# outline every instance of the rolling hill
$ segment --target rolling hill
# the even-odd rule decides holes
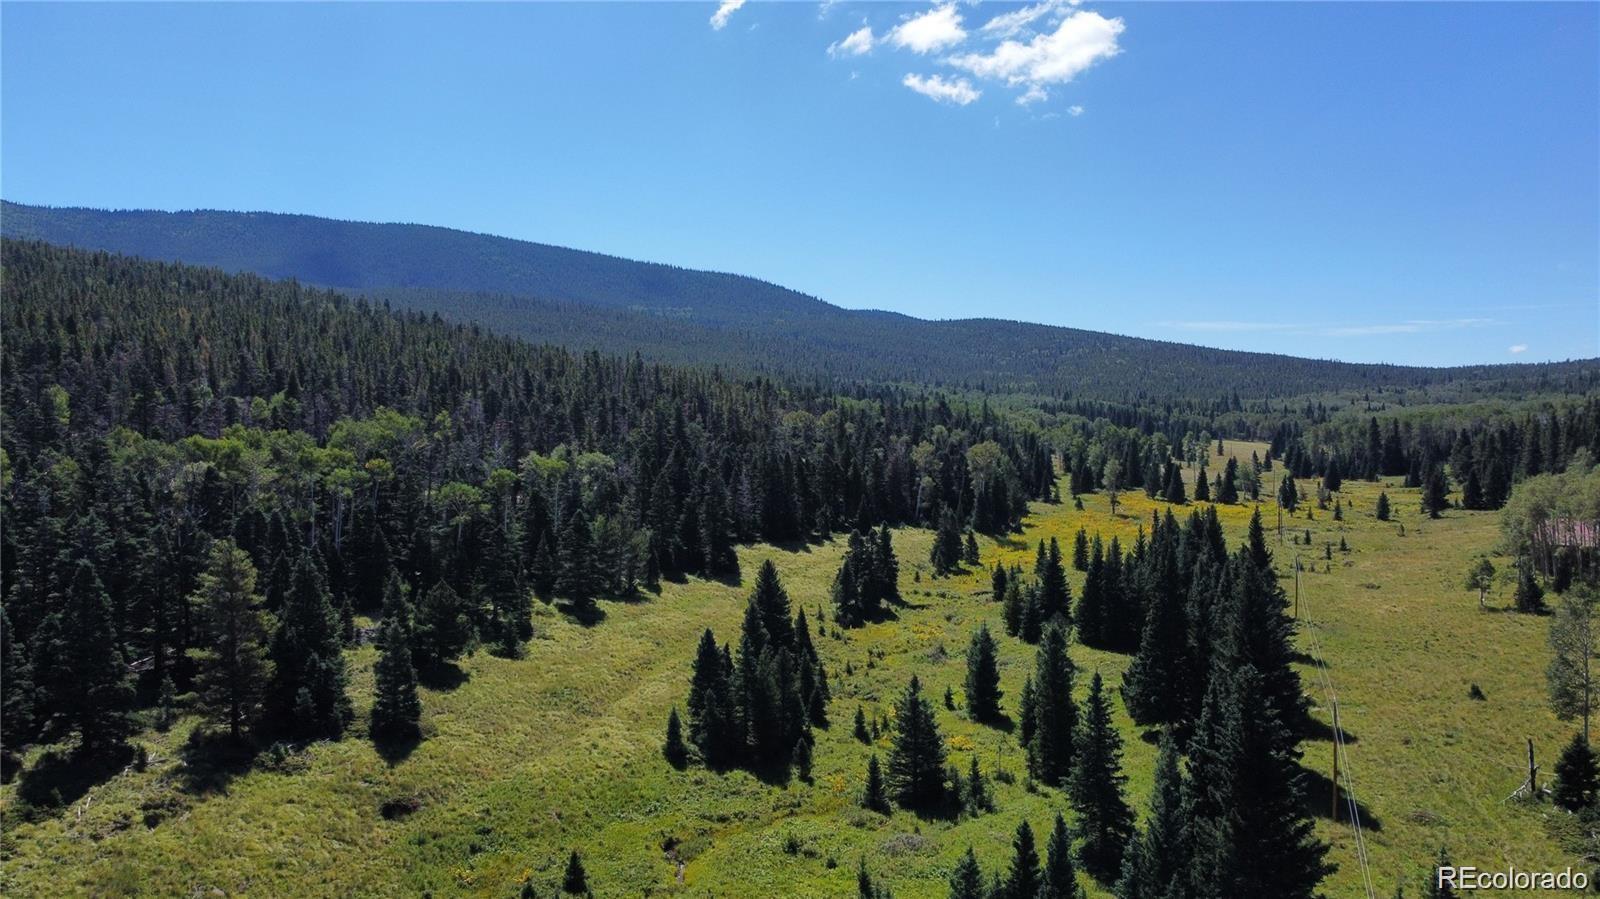
[[[904,382],[1122,400],[1144,397],[1288,397],[1327,392],[1419,388],[1455,399],[1549,388],[1583,390],[1600,382],[1597,360],[1541,365],[1476,366],[1444,369],[1349,363],[1213,349],[1083,330],[987,318],[929,321],[882,311],[848,310],[759,279],[623,259],[590,252],[424,225],[351,222],[301,215],[215,211],[111,211],[5,203],[0,210],[0,228],[7,236],[282,278],[358,293],[536,341],[615,353],[639,352],[660,361],[842,380]]]

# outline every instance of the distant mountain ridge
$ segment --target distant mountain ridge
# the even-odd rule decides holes
[[[848,310],[756,278],[629,260],[602,254],[427,225],[363,223],[292,214],[212,211],[119,211],[46,207],[4,202],[0,206],[0,231],[10,237],[282,278],[358,293],[536,341],[614,352],[638,352],[667,362],[717,365],[783,374],[877,381],[901,381],[1118,399],[1135,396],[1293,396],[1329,390],[1471,384],[1476,392],[1502,392],[1523,384],[1595,385],[1597,362],[1429,368],[1348,363],[1215,349],[1068,328],[993,319],[929,321],[891,312]]]

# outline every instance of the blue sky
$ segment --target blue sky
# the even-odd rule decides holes
[[[999,316],[1210,345],[1427,365],[1600,356],[1600,4],[906,4],[710,2],[481,5],[2,5],[0,16],[0,193],[21,202],[127,208],[275,210],[366,220],[425,222],[764,278],[849,307],[886,308],[931,318]]]

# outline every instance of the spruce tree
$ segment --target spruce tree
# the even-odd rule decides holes
[[[933,545],[930,551],[930,562],[936,576],[946,575],[960,568],[962,550],[962,540],[960,524],[953,509],[946,507],[940,515]]]
[[[562,890],[569,894],[586,894],[589,890],[586,872],[578,852],[574,849],[570,855],[563,875]]]
[[[289,734],[310,738],[338,738],[354,713],[346,689],[346,667],[341,648],[339,617],[319,571],[309,552],[303,553],[295,564],[282,615],[270,648],[275,673],[268,694],[274,718]]]
[[[1239,497],[1237,481],[1238,477],[1238,467],[1237,460],[1230,457],[1226,463],[1217,497],[1218,501],[1225,504],[1233,504],[1238,502]]]
[[[1013,842],[1013,855],[1004,886],[1006,899],[1018,899],[1022,897],[1038,897],[1041,878],[1039,857],[1036,849],[1034,834],[1028,822],[1024,819],[1018,826]]]
[[[1191,745],[1190,788],[1185,805],[1194,836],[1190,886],[1199,897],[1265,896],[1312,899],[1322,878],[1334,869],[1324,859],[1329,847],[1317,840],[1303,803],[1303,776],[1292,736],[1263,692],[1261,676],[1248,663],[1213,680]]]
[[[1074,669],[1067,652],[1066,631],[1058,625],[1046,629],[1036,653],[1036,663],[1033,678],[1033,723],[1026,747],[1030,773],[1037,780],[1051,786],[1061,785],[1069,775],[1074,754],[1073,745],[1077,711],[1072,695]]]
[[[1055,817],[1051,834],[1047,842],[1045,862],[1036,896],[1040,899],[1081,899],[1083,892],[1077,883],[1073,862],[1072,840],[1063,816],[1059,812]]]
[[[688,748],[684,741],[681,721],[676,705],[670,711],[666,729],[666,733],[662,748],[663,755],[674,767],[681,767],[688,759]]]
[[[931,705],[922,694],[919,679],[913,675],[896,708],[896,731],[887,769],[887,780],[893,798],[903,806],[919,809],[934,808],[945,797],[943,788],[945,751]]]
[[[965,684],[966,702],[969,716],[976,721],[994,721],[1000,717],[1000,700],[1003,694],[999,687],[999,674],[997,664],[998,646],[984,623],[971,639],[967,654],[967,672]]]
[[[991,899],[984,884],[981,869],[970,845],[949,876],[949,899]]]
[[[566,599],[574,613],[581,616],[593,613],[595,599],[598,592],[598,579],[593,569],[594,552],[589,524],[582,510],[578,509],[572,512],[560,535],[556,563],[556,573],[552,588],[555,596]]]
[[[1133,833],[1133,814],[1123,795],[1126,779],[1121,770],[1122,740],[1112,721],[1100,674],[1095,672],[1077,735],[1069,792],[1072,808],[1076,811],[1077,824],[1084,841],[1078,855],[1084,867],[1091,875],[1104,882],[1114,881],[1122,866],[1122,854]]]
[[[1178,688],[1194,673],[1188,670],[1187,645],[1187,623],[1180,602],[1166,591],[1156,591],[1151,600],[1137,653],[1124,676],[1121,691],[1130,716],[1138,723],[1144,725],[1172,722],[1182,719],[1185,706],[1182,693]]]
[[[1071,591],[1068,583],[1058,542],[1053,536],[1039,566],[1039,594],[1038,599],[1041,627],[1046,625],[1053,619],[1058,618],[1065,626],[1071,623],[1070,603]]]
[[[413,630],[413,651],[417,667],[426,670],[437,668],[460,657],[472,639],[473,633],[465,602],[447,582],[441,580],[424,594],[416,609]]]
[[[1144,830],[1135,835],[1125,853],[1122,874],[1115,891],[1119,899],[1165,899],[1188,896],[1189,858],[1189,836],[1183,800],[1185,789],[1176,742],[1170,733],[1162,738]]]
[[[886,815],[891,812],[888,793],[877,754],[875,752],[869,759],[861,803],[864,808]]]
[[[130,712],[134,702],[134,692],[116,636],[112,605],[92,562],[82,557],[71,568],[63,596],[59,597],[59,611],[46,621],[48,657],[53,663],[53,675],[50,679],[50,706],[80,738],[79,751],[88,756],[121,744],[131,730]]]
[[[1087,571],[1089,566],[1089,545],[1086,530],[1081,526],[1075,534],[1072,562],[1074,569],[1083,572]]]
[[[866,744],[870,742],[870,737],[867,728],[865,716],[862,707],[858,705],[855,714],[853,730],[853,736],[861,743]]]
[[[1380,493],[1375,505],[1375,516],[1378,521],[1389,521],[1391,512],[1390,502],[1385,491]]]
[[[256,592],[256,571],[247,553],[230,540],[216,540],[208,554],[206,568],[190,601],[201,622],[204,636],[202,648],[190,651],[197,665],[196,690],[202,708],[214,721],[227,727],[233,740],[238,741],[244,729],[254,722],[260,711],[272,669],[265,650],[271,621],[259,608],[265,602]]]
[[[1553,797],[1557,806],[1571,812],[1575,812],[1593,807],[1600,796],[1600,761],[1581,733],[1575,733],[1556,764]]]
[[[37,692],[31,661],[16,635],[4,606],[0,604],[0,722],[4,722],[3,742],[7,748],[28,742],[35,733]]]
[[[417,677],[406,630],[401,616],[390,616],[385,618],[378,635],[378,657],[374,667],[374,700],[370,720],[371,734],[378,740],[414,740],[420,732],[421,706],[417,690]]]
[[[710,628],[703,632],[694,662],[688,704],[690,738],[707,764],[716,767],[730,762],[735,748],[737,728],[728,669]]]

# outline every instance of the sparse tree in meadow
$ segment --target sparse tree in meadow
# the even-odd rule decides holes
[[[1376,519],[1380,521],[1389,521],[1391,513],[1391,504],[1386,492],[1381,492],[1376,502],[1374,512]]]
[[[1496,570],[1492,562],[1486,557],[1480,557],[1468,566],[1465,582],[1466,589],[1477,589],[1480,609],[1486,609],[1486,596],[1489,589],[1493,586]]]
[[[979,864],[976,859],[972,847],[969,846],[966,852],[958,862],[949,879],[949,899],[990,899]]]
[[[913,675],[896,708],[896,726],[894,742],[887,767],[887,780],[892,796],[903,806],[922,809],[935,807],[943,797],[945,750],[931,705],[922,694],[919,679]]]
[[[574,849],[570,855],[563,875],[562,890],[569,894],[579,895],[587,893],[589,889],[586,872],[578,852]]]
[[[1122,480],[1123,472],[1121,463],[1115,459],[1108,459],[1104,466],[1102,479],[1103,487],[1108,499],[1111,515],[1116,515],[1120,494],[1123,487]]]
[[[1553,786],[1553,798],[1556,805],[1570,812],[1575,812],[1593,807],[1600,792],[1600,761],[1582,734],[1575,734],[1562,753],[1555,767],[1555,778]]]
[[[1073,860],[1072,838],[1062,814],[1056,813],[1051,834],[1047,842],[1045,859],[1036,896],[1040,899],[1081,899],[1083,891],[1077,883]]]
[[[1028,821],[1024,819],[1018,826],[1013,842],[1013,857],[1004,885],[1005,891],[1003,895],[1009,899],[1013,897],[1036,897],[1039,892],[1041,876],[1040,869],[1040,860],[1036,847],[1034,834]]]
[[[984,623],[972,636],[967,653],[967,670],[965,689],[968,714],[975,721],[994,721],[1000,717],[999,702],[1003,694],[999,687],[999,675],[997,663],[998,645]]]
[[[869,760],[861,802],[863,808],[883,814],[890,814],[890,808],[887,788],[877,754],[873,753]]]

